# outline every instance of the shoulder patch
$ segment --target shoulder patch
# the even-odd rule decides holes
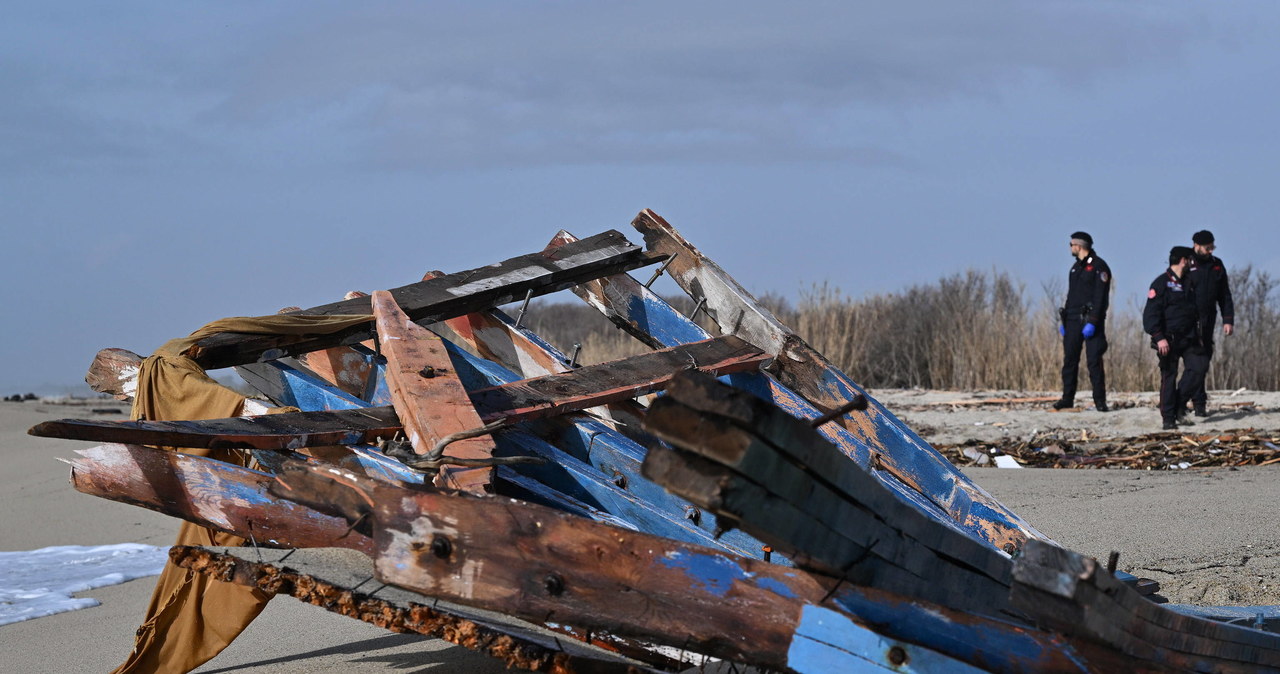
[[[1148,298],[1151,299],[1155,298],[1157,294],[1157,292],[1154,288],[1150,288],[1148,294]]]
[[[1103,283],[1109,282],[1109,273],[1103,270],[1100,274],[1100,278]]]

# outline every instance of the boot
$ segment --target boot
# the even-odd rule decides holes
[[[1069,408],[1074,407],[1074,401],[1063,398],[1053,404],[1053,409],[1060,410]]]

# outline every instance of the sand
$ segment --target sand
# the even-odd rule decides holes
[[[1273,511],[1280,498],[1280,466],[1237,470],[1215,469],[1162,472],[1135,471],[966,469],[966,473],[1044,533],[1067,547],[1104,559],[1111,550],[1121,551],[1120,568],[1161,581],[1171,601],[1211,604],[1280,604],[1280,529]],[[55,545],[83,545],[134,542],[168,546],[176,530],[175,520],[146,510],[80,494],[67,483],[67,466],[55,460],[90,444],[30,437],[24,430],[45,419],[89,416],[87,408],[28,401],[0,404],[0,457],[4,462],[0,507],[0,550],[26,550]],[[354,667],[371,672],[506,672],[501,664],[442,641],[392,633],[282,596],[226,651],[198,672],[348,672]],[[0,644],[7,672],[106,672],[124,659],[151,592],[152,578],[83,593],[102,601],[101,606],[0,627]],[[1105,414],[1089,411],[1072,413],[921,406],[924,402],[969,399],[977,394],[877,390],[874,394],[915,426],[934,428],[929,437],[951,442],[992,433],[1027,433],[1052,427],[1071,432],[1085,426],[1110,435],[1147,433],[1159,429],[1158,413],[1146,406]],[[1241,394],[1262,408],[1254,413],[1224,412],[1201,429],[1280,428],[1280,394]],[[1134,395],[1133,401],[1149,401],[1151,396]]]

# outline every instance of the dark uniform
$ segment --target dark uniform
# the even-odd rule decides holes
[[[1187,279],[1194,288],[1199,319],[1199,333],[1206,360],[1206,371],[1214,350],[1214,333],[1220,307],[1224,324],[1234,324],[1234,306],[1225,265],[1220,258],[1212,255],[1203,258],[1194,254],[1186,270]],[[1192,396],[1191,400],[1198,413],[1203,413],[1207,402],[1204,382]]]
[[[1208,363],[1200,335],[1200,317],[1195,290],[1188,279],[1181,278],[1170,268],[1155,279],[1150,287],[1143,315],[1143,329],[1151,336],[1153,348],[1161,339],[1169,342],[1169,353],[1159,357],[1160,378],[1160,411],[1166,426],[1173,424],[1185,408],[1185,404],[1202,384]],[[1176,383],[1179,358],[1183,361],[1185,370],[1181,380]]]
[[[1064,357],[1062,370],[1063,390],[1062,402],[1071,403],[1076,393],[1081,347],[1085,349],[1095,405],[1102,409],[1106,408],[1105,372],[1103,358],[1108,346],[1105,329],[1105,321],[1112,278],[1108,264],[1091,251],[1085,258],[1077,260],[1070,271],[1067,298],[1059,314],[1062,320]],[[1091,322],[1096,329],[1093,337],[1086,339],[1083,335],[1084,325]]]

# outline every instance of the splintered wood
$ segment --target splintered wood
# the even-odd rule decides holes
[[[1280,464],[1280,436],[1273,431],[1242,429],[1207,435],[1173,432],[1152,433],[1138,436],[1103,438],[1091,437],[1086,440],[1048,434],[1038,435],[1030,440],[1005,439],[996,443],[972,440],[963,443],[935,446],[952,462],[960,466],[985,465],[980,456],[1005,454],[1013,457],[1025,467],[1050,468],[1121,468],[1151,470],[1172,470],[1192,468],[1262,466]]]

